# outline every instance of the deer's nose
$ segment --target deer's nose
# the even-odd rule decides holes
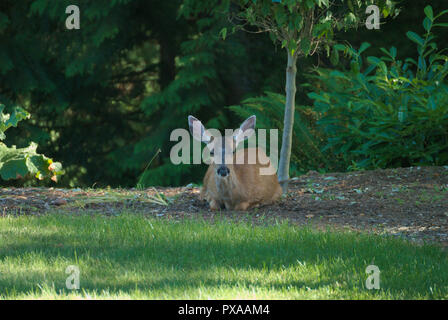
[[[228,176],[230,171],[229,170],[226,166],[222,165],[217,169],[217,174],[222,177],[224,177]]]

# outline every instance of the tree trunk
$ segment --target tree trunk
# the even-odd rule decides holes
[[[278,173],[278,178],[284,194],[286,194],[288,190],[289,169],[292,144],[292,138],[294,121],[295,105],[296,83],[296,77],[297,69],[296,67],[297,57],[288,50],[288,59],[286,71],[286,97],[283,134]]]

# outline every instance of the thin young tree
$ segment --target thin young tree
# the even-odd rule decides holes
[[[299,58],[312,55],[320,50],[325,50],[328,55],[338,56],[338,50],[331,50],[335,32],[363,26],[367,18],[372,19],[372,15],[367,13],[372,9],[365,10],[371,5],[375,5],[383,15],[387,17],[394,9],[394,3],[389,0],[374,1],[370,0],[240,0],[229,0],[221,2],[220,7],[214,11],[226,12],[234,24],[233,31],[240,29],[250,32],[268,32],[272,40],[285,48],[287,55],[286,80],[286,99],[284,117],[284,124],[278,172],[278,178],[285,194],[288,190],[289,174],[295,106],[297,63]],[[221,35],[224,39],[228,33],[226,28],[221,31]]]

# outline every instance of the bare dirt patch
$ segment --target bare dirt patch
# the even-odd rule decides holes
[[[108,215],[120,214],[124,209],[133,212],[146,214],[164,219],[180,219],[199,216],[208,219],[225,216],[237,220],[250,220],[256,223],[270,223],[287,219],[291,223],[299,225],[309,224],[321,228],[329,227],[402,236],[417,242],[430,241],[448,247],[448,167],[414,167],[396,169],[324,174],[310,172],[291,181],[289,194],[274,205],[266,206],[246,212],[210,211],[207,203],[199,201],[199,188],[191,186],[172,188],[152,188],[143,190],[129,189],[68,189],[46,188],[0,188],[0,215],[43,214],[48,212],[77,213],[93,212]],[[163,198],[157,198],[158,192]]]

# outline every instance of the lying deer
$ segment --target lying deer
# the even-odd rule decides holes
[[[262,205],[271,203],[280,198],[282,191],[275,172],[266,153],[261,148],[249,148],[237,150],[237,146],[252,135],[255,130],[256,117],[252,116],[243,122],[239,129],[235,131],[233,135],[221,137],[212,136],[204,127],[200,121],[193,116],[189,116],[188,120],[191,133],[194,139],[205,143],[210,152],[212,159],[203,181],[203,187],[199,198],[209,203],[211,210],[217,210],[223,208],[237,210],[245,210]],[[255,152],[256,158],[252,165],[248,160],[250,152]],[[261,174],[261,168],[270,169],[271,174]]]

